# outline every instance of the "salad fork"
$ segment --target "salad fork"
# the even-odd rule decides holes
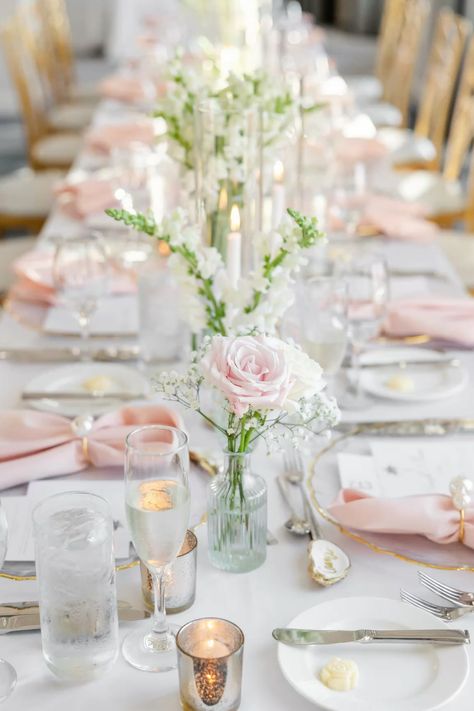
[[[422,571],[418,571],[418,575],[420,583],[439,596],[459,606],[470,607],[474,607],[474,593],[463,591],[457,588],[447,585],[436,580]]]
[[[439,618],[449,622],[459,619],[461,617],[474,611],[474,608],[467,607],[445,606],[439,605],[425,600],[403,589],[400,589],[400,596],[402,600],[422,609],[434,615]]]

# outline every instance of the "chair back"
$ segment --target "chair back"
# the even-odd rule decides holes
[[[75,82],[75,76],[74,55],[70,23],[65,0],[37,0],[39,14],[43,25],[44,33],[48,41],[51,64],[50,71],[51,83],[57,100],[66,98]]]
[[[402,115],[402,125],[407,126],[411,92],[415,68],[426,22],[430,10],[428,0],[406,0],[402,27],[400,32],[397,50],[391,65],[388,78],[385,86],[384,99],[398,108]]]
[[[445,180],[454,181],[460,178],[468,156],[474,136],[474,96],[465,96],[457,103],[456,112],[452,120],[447,145],[443,173]]]
[[[461,64],[467,39],[473,24],[447,8],[443,8],[439,14],[429,56],[423,91],[415,127],[416,134],[430,139],[437,150],[438,166],[446,134],[447,126]]]
[[[36,66],[28,49],[18,17],[14,17],[3,27],[1,33],[2,41],[12,81],[19,99],[25,128],[29,154],[35,142],[41,137],[47,133],[47,123],[46,110],[43,90]]]
[[[406,3],[406,0],[385,0],[384,9],[382,17],[378,39],[375,66],[375,74],[384,86],[389,75],[391,65],[395,57],[402,27]]]

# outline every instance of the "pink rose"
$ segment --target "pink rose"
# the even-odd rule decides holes
[[[242,417],[249,409],[260,410],[279,410],[284,409],[285,402],[293,384],[284,343],[277,338],[261,336],[226,337],[215,336],[210,349],[201,362],[201,368],[205,379],[218,388],[228,401],[232,410],[238,417]]]

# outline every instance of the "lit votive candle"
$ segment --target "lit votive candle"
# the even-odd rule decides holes
[[[230,283],[233,288],[237,288],[241,273],[241,248],[242,236],[240,230],[240,211],[235,203],[232,207],[230,215],[230,231],[227,238],[227,251],[226,255],[227,271]]]
[[[274,164],[273,177],[272,200],[272,229],[276,229],[279,227],[285,211],[285,203],[286,199],[284,181],[284,167],[282,161],[278,160]]]
[[[240,707],[244,636],[239,627],[229,621],[218,618],[203,618],[188,623],[179,630],[176,640],[178,652],[178,664],[181,706],[186,711],[207,711],[211,706],[214,711],[234,711]]]

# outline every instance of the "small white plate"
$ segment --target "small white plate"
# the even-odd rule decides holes
[[[466,680],[469,672],[469,662],[465,647],[405,644],[353,643],[295,648],[279,643],[278,648],[279,664],[286,679],[299,694],[328,711],[433,711],[440,708],[459,692]],[[303,612],[290,622],[289,627],[321,629],[439,629],[446,629],[445,624],[428,613],[396,600],[370,597],[354,597],[328,601]],[[333,657],[353,660],[359,668],[359,683],[355,689],[345,692],[332,691],[319,680],[319,671]]]
[[[117,364],[95,363],[77,363],[59,367],[42,373],[31,380],[26,386],[23,392],[47,392],[52,394],[44,399],[27,401],[29,406],[42,411],[55,413],[73,417],[83,414],[99,415],[129,403],[118,400],[107,399],[103,401],[98,399],[76,400],[54,399],[55,392],[69,392],[86,393],[83,383],[92,378],[104,376],[112,380],[113,384],[107,394],[113,396],[113,392],[128,393],[140,393],[136,400],[143,399],[149,391],[149,384],[147,379],[135,369]]]
[[[370,351],[363,355],[362,362],[366,364],[410,360],[432,360],[433,364],[411,366],[408,362],[404,369],[396,365],[379,368],[366,367],[362,369],[360,379],[360,387],[370,394],[388,399],[407,402],[430,401],[451,397],[462,390],[468,382],[468,373],[462,365],[436,365],[437,361],[447,359],[449,355],[432,350],[419,348],[391,348]],[[386,383],[391,378],[398,375],[410,378],[413,382],[413,389],[405,392],[388,387]]]

